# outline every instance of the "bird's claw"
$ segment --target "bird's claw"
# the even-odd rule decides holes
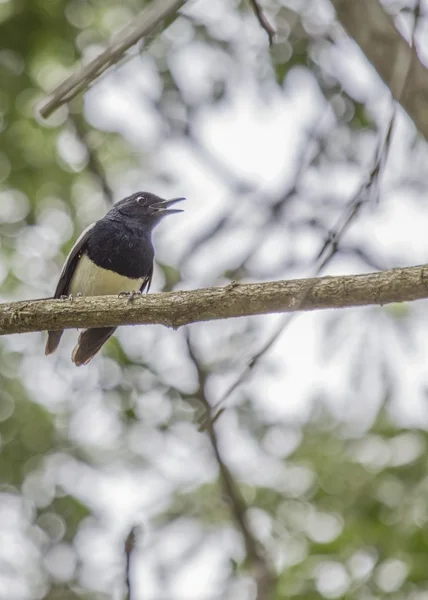
[[[143,293],[139,290],[134,290],[130,292],[126,291],[122,292],[121,291],[118,295],[119,298],[127,297],[128,298],[128,302],[132,302],[135,297],[143,295],[141,294]]]

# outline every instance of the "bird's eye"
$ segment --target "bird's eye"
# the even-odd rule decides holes
[[[136,198],[138,199],[136,199],[138,203],[144,202],[145,198],[145,197],[141,195]]]

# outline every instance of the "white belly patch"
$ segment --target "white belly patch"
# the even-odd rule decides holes
[[[78,263],[69,286],[69,293],[73,295],[80,294],[84,296],[116,295],[122,292],[127,292],[138,291],[142,285],[143,279],[130,279],[126,277],[109,270],[103,269],[97,266],[84,254],[80,259]]]

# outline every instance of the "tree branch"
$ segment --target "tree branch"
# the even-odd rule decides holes
[[[265,30],[268,36],[269,41],[269,45],[272,46],[275,38],[276,32],[273,26],[269,22],[259,4],[258,0],[250,0],[250,3],[257,18],[261,27]]]
[[[131,568],[131,556],[133,553],[135,548],[136,540],[137,527],[133,526],[128,533],[127,537],[124,544],[124,551],[126,564],[125,565],[125,600],[129,600],[133,597],[132,590],[131,578],[130,574]]]
[[[350,36],[354,39],[390,90],[394,99],[402,105],[409,115],[422,135],[428,140],[428,110],[426,100],[428,96],[428,69],[420,61],[415,48],[410,46],[397,30],[394,24],[393,17],[387,13],[378,0],[331,0],[336,10],[338,20]]]
[[[219,468],[220,480],[226,497],[229,503],[232,517],[238,530],[241,532],[248,560],[251,567],[251,572],[257,587],[256,600],[267,600],[271,598],[275,579],[264,550],[253,533],[249,522],[247,513],[248,507],[238,485],[224,458],[215,428],[214,421],[212,417],[211,406],[207,396],[207,373],[197,356],[189,335],[187,335],[187,343],[189,355],[197,371],[199,386],[198,397],[206,413],[206,428],[213,450],[216,461]]]
[[[207,288],[197,290],[150,294],[130,300],[112,296],[81,298],[71,300],[34,300],[0,304],[0,335],[48,330],[128,325],[133,324],[160,324],[175,328],[196,322],[254,315],[385,304],[428,298],[428,265],[423,265],[366,274],[277,281],[261,283],[239,284],[234,282],[225,287]]]
[[[175,12],[184,4],[186,0],[157,0],[152,3],[137,16],[133,23],[118,33],[103,52],[88,64],[72,74],[46,97],[39,108],[39,114],[46,119],[55,110],[75,97],[79,92],[84,90],[110,66],[117,62],[127,50],[145,36],[151,33],[160,22],[171,14]]]

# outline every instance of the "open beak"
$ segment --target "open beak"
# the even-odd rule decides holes
[[[183,212],[183,209],[170,209],[169,207],[175,204],[185,200],[185,198],[179,197],[181,198],[176,198],[168,200],[164,200],[156,204],[156,209],[163,214],[171,214]]]

